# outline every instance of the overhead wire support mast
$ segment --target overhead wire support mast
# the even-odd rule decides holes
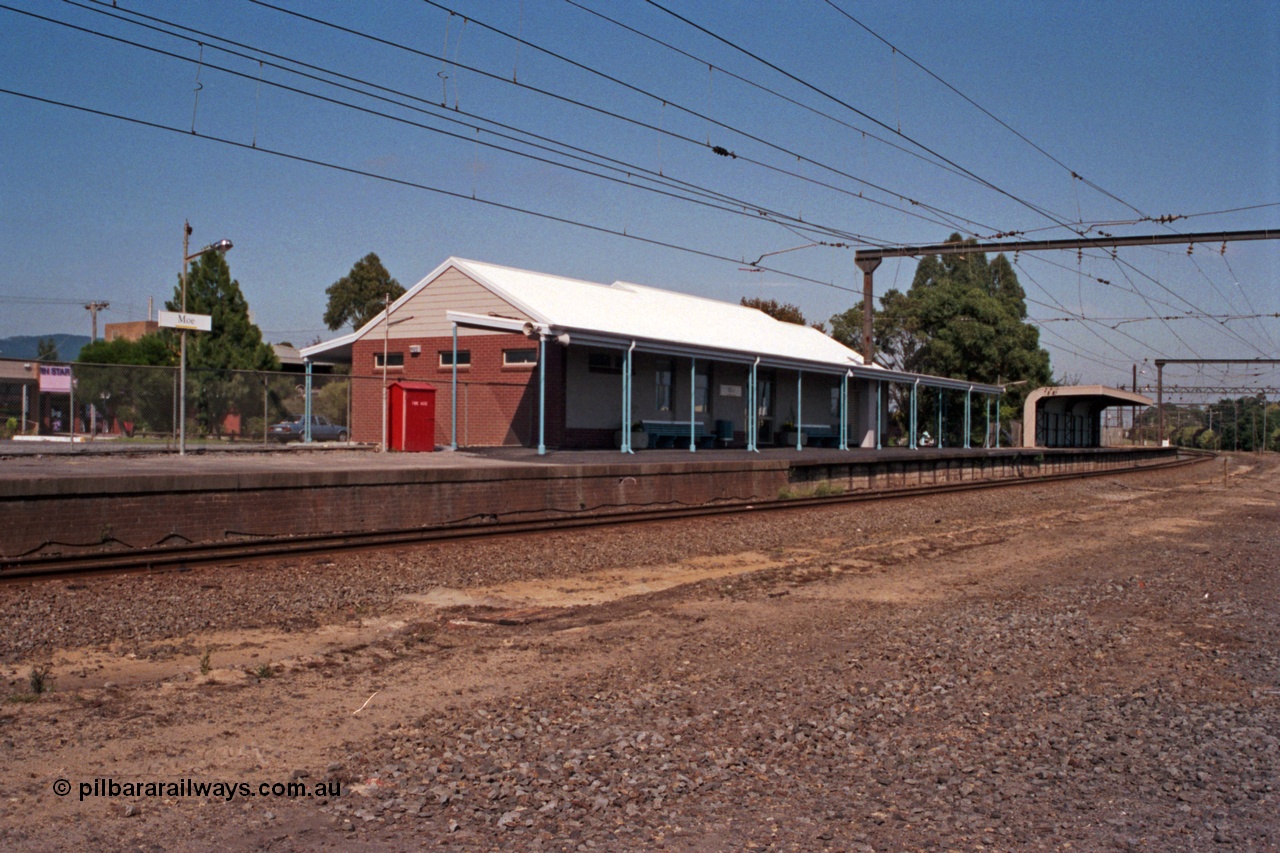
[[[958,255],[994,252],[1018,252],[1202,243],[1218,243],[1280,239],[1280,229],[1264,229],[1247,231],[1228,231],[1125,236],[1102,236],[1033,241],[969,242],[953,242],[924,245],[858,249],[855,253],[855,263],[864,274],[863,289],[863,354],[865,362],[870,363],[875,353],[872,335],[873,303],[873,273],[885,257],[917,257],[929,255]]]
[[[1193,359],[1155,359],[1154,363],[1157,369],[1157,401],[1159,436],[1163,441],[1165,428],[1163,401],[1163,369],[1166,364],[1280,364],[1280,359],[1255,358],[1249,359],[1209,358],[1197,358]]]

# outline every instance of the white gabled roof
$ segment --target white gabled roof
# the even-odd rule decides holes
[[[840,371],[863,363],[859,354],[813,328],[779,321],[754,308],[621,281],[607,285],[451,257],[391,306],[392,313],[452,266],[530,317],[545,331],[570,334],[570,340],[620,345],[635,341],[640,349],[734,356],[740,359],[762,358],[762,362],[807,365]],[[353,334],[302,350],[307,358],[348,346],[382,321],[381,315]],[[456,314],[470,325],[484,325],[484,317]]]

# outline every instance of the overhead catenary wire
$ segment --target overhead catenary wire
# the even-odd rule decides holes
[[[423,106],[402,103],[386,96],[365,91],[276,63],[267,63],[270,67],[417,112],[425,112],[434,118],[503,139],[614,171],[629,178],[638,175],[674,190],[690,191],[691,196],[606,175],[490,142],[478,142],[483,146],[611,182],[624,184],[671,198],[715,208],[723,212],[755,219],[787,221],[815,232],[843,239],[875,244],[884,242],[877,238],[797,219],[759,202],[738,198],[685,181],[658,175],[642,167],[590,152],[589,156],[613,162],[602,163],[570,152],[584,151],[546,137],[535,137],[569,149],[570,153],[472,124],[448,115],[441,115],[422,108],[435,105],[409,94],[330,71],[323,72],[412,100]],[[268,86],[456,139],[476,142],[473,138],[275,81],[265,81]],[[174,33],[148,25],[130,22],[167,35],[260,63],[264,61],[249,54],[208,43],[200,39],[219,40],[305,67],[316,67],[300,61],[176,25],[181,29],[198,33],[199,38]],[[183,62],[193,62],[191,58],[152,46],[20,10],[1,4],[0,9],[15,11],[64,27],[107,39]],[[202,65],[230,75],[247,79],[250,75],[224,66],[214,65],[206,61]],[[478,121],[503,126],[481,116]],[[71,5],[83,6],[73,0],[63,0]],[[531,136],[527,131],[516,131]]]
[[[701,56],[690,52],[574,0],[562,0],[568,4],[622,29],[738,81],[748,86],[862,135],[930,165],[968,180],[973,180],[959,170],[924,155],[917,151],[888,139],[857,125],[848,122],[830,113],[791,97],[777,90],[749,78]]]
[[[654,238],[644,237],[603,226],[497,201],[471,196],[422,183],[321,160],[316,158],[250,144],[236,140],[200,133],[131,116],[125,115],[0,87],[0,93],[38,103],[120,121],[174,134],[328,169],[486,206],[512,213],[588,230],[593,232],[734,264],[743,263],[738,258]],[[857,289],[779,269],[760,267],[766,271],[795,280],[856,294]]]
[[[856,175],[848,173],[822,161],[812,158],[779,143],[770,141],[740,127],[734,126],[681,104],[675,100],[624,81],[589,65],[563,55],[519,36],[513,35],[503,29],[484,22],[472,16],[467,18],[478,27],[482,27],[500,36],[506,37],[542,54],[548,55],[573,67],[622,87],[629,91],[651,99],[664,108],[668,106],[694,118],[709,122],[722,129],[740,136],[776,151],[818,168],[868,187],[914,205],[922,206],[934,213],[950,216],[955,219],[970,223],[985,228],[991,228],[991,225],[974,222],[965,218],[959,214],[949,213],[923,201],[912,197],[907,193],[891,190],[865,178],[861,178]],[[432,0],[418,0],[422,3],[452,14],[462,14],[456,10]],[[250,0],[251,3],[290,14],[297,14],[270,4],[263,0]],[[681,137],[686,141],[699,142],[689,137]],[[357,31],[352,31],[359,35],[366,35]],[[663,129],[653,127],[664,133]],[[306,14],[299,17],[307,18]]]
[[[991,225],[967,220],[962,216],[936,207],[918,199],[851,174],[778,145],[757,138],[748,133],[691,110],[682,108],[689,115],[706,120],[796,159],[907,203],[911,207],[903,208],[866,196],[864,192],[850,190],[791,171],[738,152],[733,152],[720,146],[708,146],[702,141],[647,121],[624,115],[615,111],[546,89],[503,77],[473,66],[456,63],[458,67],[496,81],[516,86],[524,90],[662,135],[738,161],[756,166],[867,202],[892,209],[901,214],[937,224],[952,225],[927,217],[912,209],[916,207],[984,229],[992,229]],[[432,53],[260,0],[247,0],[256,5],[434,61],[441,58]],[[661,105],[673,103],[657,95],[644,93]],[[453,11],[441,6],[444,11]]]
[[[659,10],[800,85],[868,120],[885,130],[909,142],[940,161],[952,166],[982,185],[1068,230],[1074,230],[1067,219],[1000,187],[910,136],[899,131],[841,98],[811,83],[747,49],[684,16],[669,9],[654,0],[643,0],[649,5]]]

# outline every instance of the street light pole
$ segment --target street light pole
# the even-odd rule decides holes
[[[181,310],[184,315],[187,310],[186,300],[188,263],[192,260],[211,252],[224,253],[234,247],[230,240],[223,239],[207,246],[194,253],[189,253],[189,237],[193,231],[188,221],[184,221],[183,258],[181,273]],[[185,415],[186,411],[186,347],[187,329],[183,327],[180,334],[180,377],[179,400],[179,435],[180,439],[179,450],[180,455],[185,455],[186,445]]]

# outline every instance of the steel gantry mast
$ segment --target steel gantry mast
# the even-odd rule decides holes
[[[875,353],[872,324],[873,316],[873,273],[884,258],[968,254],[995,252],[1018,252],[1203,243],[1220,243],[1280,239],[1280,230],[1265,230],[1204,232],[1183,234],[1175,233],[1118,237],[1105,235],[1054,240],[982,242],[954,242],[926,245],[857,249],[854,262],[863,273],[863,356],[866,363],[871,363]]]

